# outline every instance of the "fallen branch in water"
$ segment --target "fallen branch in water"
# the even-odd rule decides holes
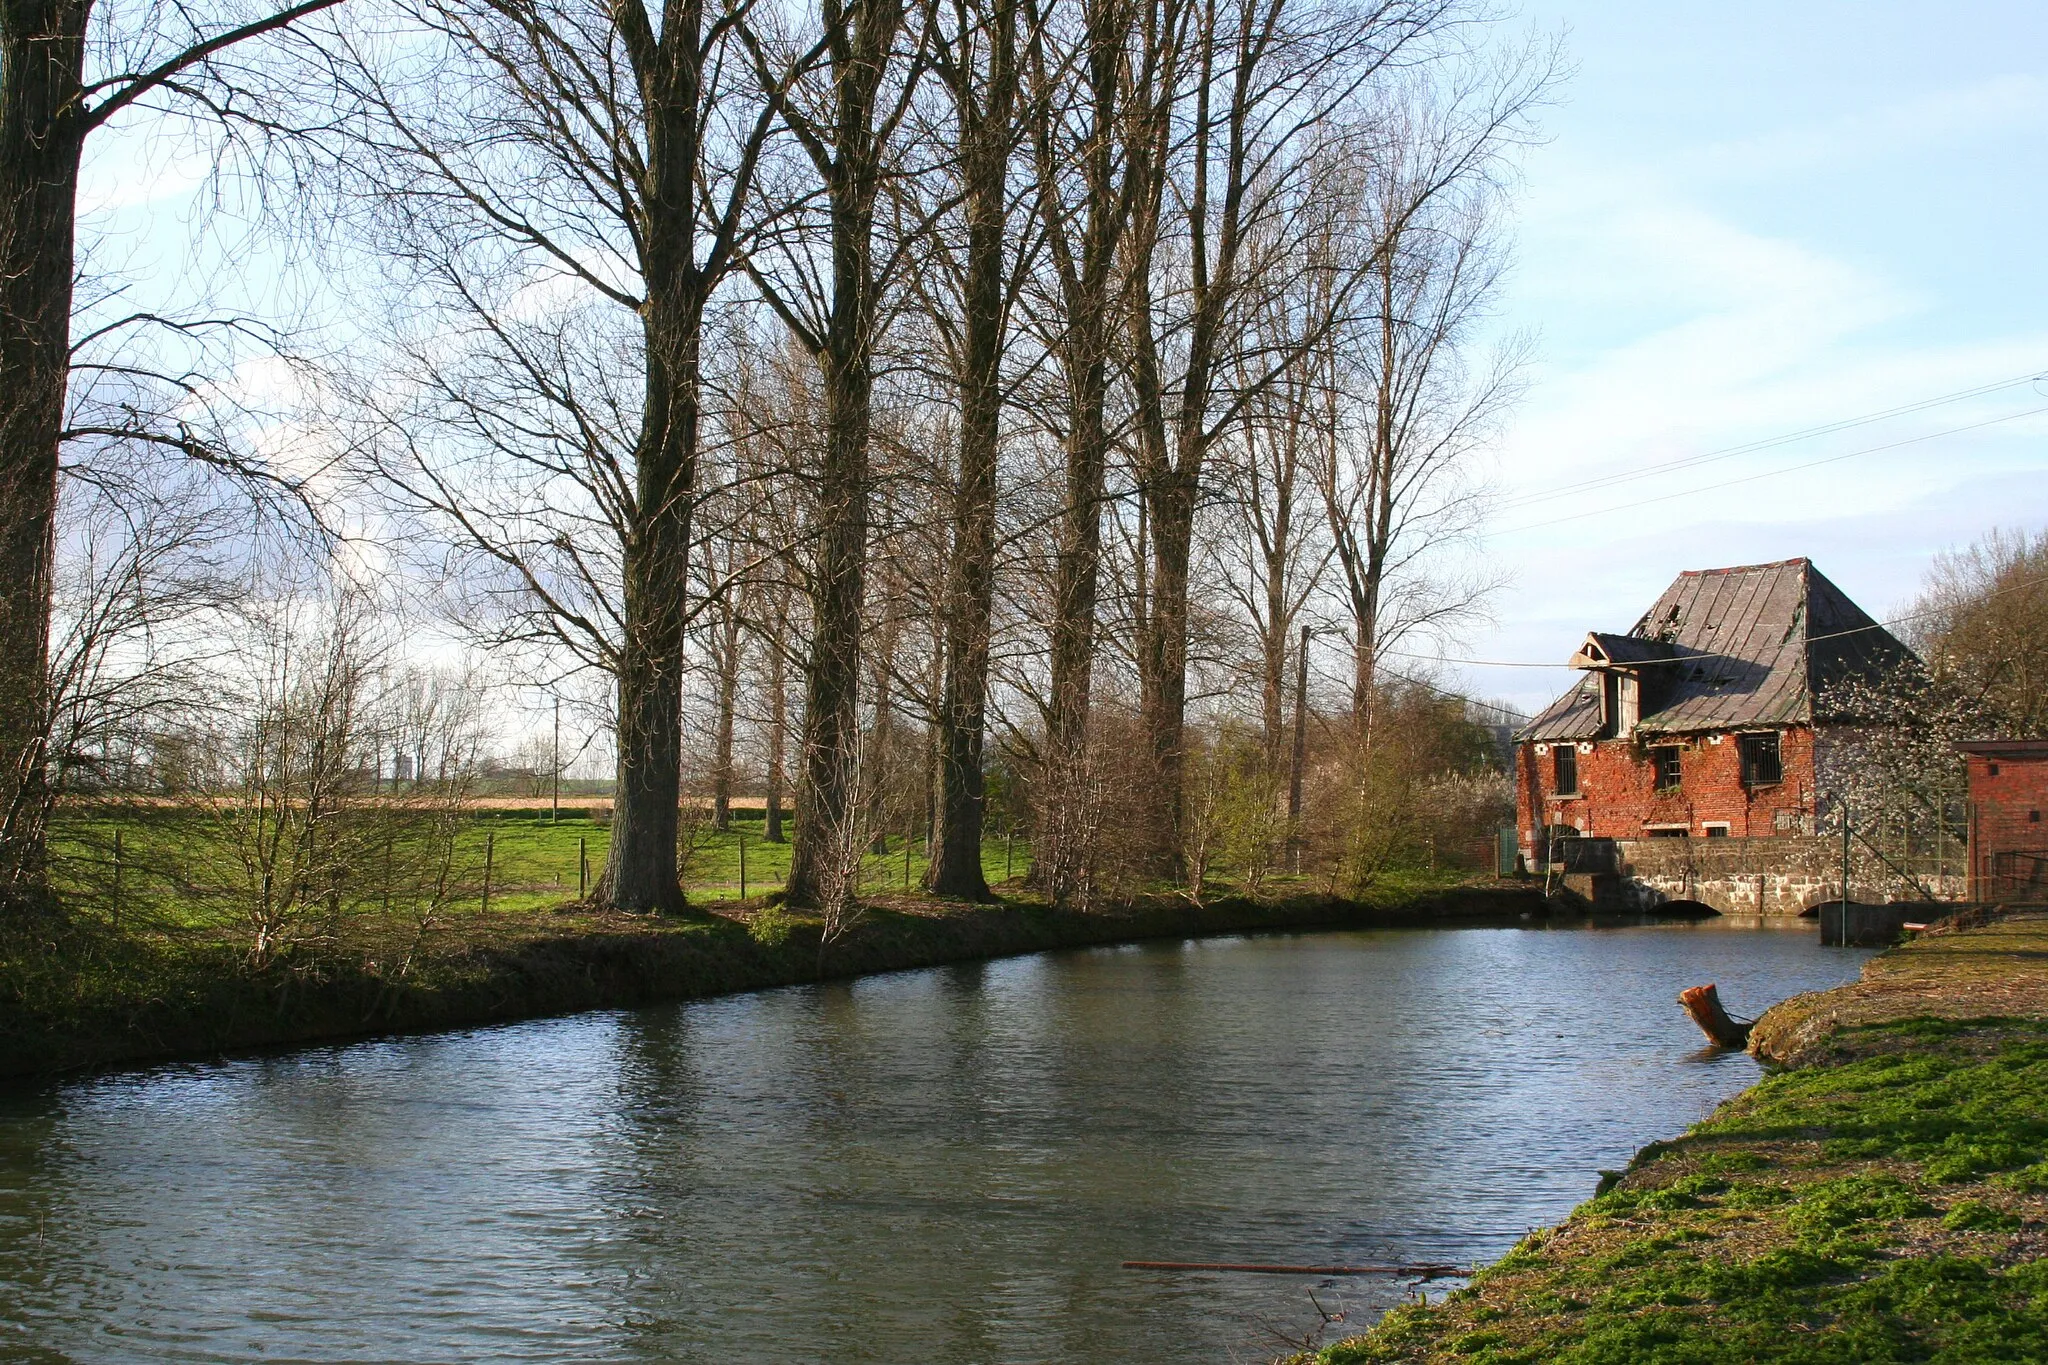
[[[1723,1048],[1738,1049],[1745,1047],[1754,1021],[1737,1020],[1728,1014],[1718,996],[1717,983],[1683,989],[1676,998],[1712,1043]]]
[[[1155,1261],[1123,1261],[1122,1268],[1179,1271],[1214,1271],[1267,1274],[1340,1275],[1386,1275],[1418,1278],[1426,1280],[1469,1276],[1471,1272],[1469,1268],[1446,1264],[1324,1266],[1233,1263],[1198,1263]]]

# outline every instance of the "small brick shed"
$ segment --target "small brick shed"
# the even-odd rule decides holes
[[[1981,902],[2048,901],[2048,739],[2014,739],[1965,743],[1958,746],[1966,757],[1969,777],[1969,899]]]

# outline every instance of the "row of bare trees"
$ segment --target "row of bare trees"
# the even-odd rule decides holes
[[[1487,585],[1456,554],[1483,506],[1479,455],[1515,390],[1516,348],[1482,345],[1513,159],[1555,77],[1554,58],[1466,0],[673,0],[354,0],[244,13],[105,11],[67,4],[0,7],[0,172],[22,191],[0,224],[5,306],[6,601],[0,602],[9,806],[0,840],[18,900],[40,885],[56,723],[74,695],[49,681],[60,502],[127,459],[156,501],[183,487],[207,516],[229,507],[217,569],[247,578],[253,520],[358,575],[371,560],[443,629],[490,646],[526,681],[603,678],[617,772],[612,843],[599,894],[625,910],[675,909],[678,811],[687,769],[706,771],[719,820],[739,787],[766,788],[772,836],[791,811],[793,901],[844,901],[872,833],[917,806],[937,893],[979,899],[991,787],[1033,840],[1036,878],[1056,900],[1079,904],[1122,877],[1203,880],[1224,808],[1263,828],[1285,807],[1289,856],[1301,858],[1303,771],[1320,821],[1355,813],[1317,857],[1361,860],[1445,759],[1417,736],[1432,710],[1386,661],[1471,612]],[[179,340],[120,373],[170,398],[91,421],[69,238],[83,138],[145,96],[202,129],[267,190],[255,212],[318,297],[324,344],[292,346],[246,320],[151,316]],[[295,357],[304,373],[289,460],[272,424],[251,437],[189,360],[207,324]],[[109,655],[138,677],[138,624]]]

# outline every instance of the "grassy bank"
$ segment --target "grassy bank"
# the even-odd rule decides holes
[[[984,907],[911,896],[878,899],[852,928],[823,946],[817,919],[791,914],[770,934],[740,915],[700,911],[671,918],[627,917],[576,906],[453,916],[424,933],[402,922],[356,924],[346,945],[304,944],[259,971],[235,942],[202,935],[110,932],[104,924],[56,919],[16,926],[0,938],[0,1077],[31,1077],[93,1066],[382,1033],[444,1028],[594,1008],[621,1007],[874,972],[1093,944],[1259,930],[1469,920],[1544,911],[1537,893],[1512,887],[1459,887],[1448,878],[1391,880],[1369,899],[1350,901],[1305,895],[1270,900],[1220,899],[1199,908],[1176,896],[1082,914],[1018,899]]]
[[[2048,987],[2048,915],[2026,915],[1918,941],[1872,960],[1859,984],[1786,1001],[1758,1023],[1757,1050],[1791,1065],[1731,1101],[1679,1139],[1646,1148],[1561,1227],[1533,1234],[1465,1289],[1391,1313],[1372,1332],[1308,1358],[1332,1365],[1372,1362],[1577,1362],[1586,1365],[1699,1365],[1706,1362],[2007,1362],[2048,1359]]]

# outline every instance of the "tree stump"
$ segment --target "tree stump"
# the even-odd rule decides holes
[[[1746,1046],[1753,1021],[1738,1021],[1728,1014],[1719,998],[1716,983],[1684,989],[1676,998],[1712,1043],[1723,1048],[1738,1049]]]

